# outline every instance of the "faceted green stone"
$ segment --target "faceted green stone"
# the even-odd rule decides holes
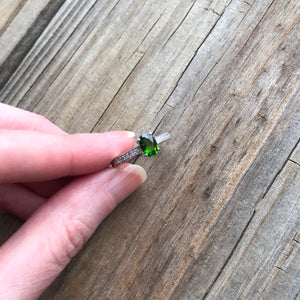
[[[144,133],[146,134],[142,134],[139,138],[139,143],[140,147],[144,154],[145,154],[149,156],[153,156],[158,153],[158,146],[156,141],[153,135],[152,135],[148,133]]]

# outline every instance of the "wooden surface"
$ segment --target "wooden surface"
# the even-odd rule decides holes
[[[156,133],[170,132],[172,139],[161,147],[159,155],[150,159],[140,158],[136,161],[147,169],[148,179],[139,189],[110,215],[76,257],[40,299],[291,299],[300,299],[300,83],[300,2],[296,0],[132,0],[41,1],[0,0],[2,14],[0,22],[0,84],[1,90],[0,101],[40,113],[70,133],[115,130],[133,130],[138,134],[149,131]],[[0,237],[3,242],[22,224],[9,216],[0,215]]]

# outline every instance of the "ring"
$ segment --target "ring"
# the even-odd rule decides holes
[[[170,139],[170,134],[167,132],[155,137],[149,133],[145,133],[140,136],[137,142],[138,146],[132,149],[120,156],[114,159],[111,163],[113,167],[116,167],[142,154],[146,156],[151,157],[157,154],[159,149],[158,144],[159,144],[169,139]]]

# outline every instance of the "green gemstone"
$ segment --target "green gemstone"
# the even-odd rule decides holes
[[[145,154],[149,156],[153,156],[158,153],[158,146],[156,141],[153,135],[152,135],[148,133],[144,133],[146,134],[142,134],[139,138],[139,143],[140,147],[144,154]]]

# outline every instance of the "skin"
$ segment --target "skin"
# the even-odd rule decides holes
[[[7,241],[0,248],[0,299],[37,299],[41,294],[67,265],[93,233],[99,225],[112,210],[142,184],[146,177],[144,169],[136,165],[124,164],[117,168],[107,167],[114,158],[134,147],[133,133],[129,132],[116,132],[69,135],[42,116],[0,103],[0,211],[10,213],[26,221],[20,229]]]

